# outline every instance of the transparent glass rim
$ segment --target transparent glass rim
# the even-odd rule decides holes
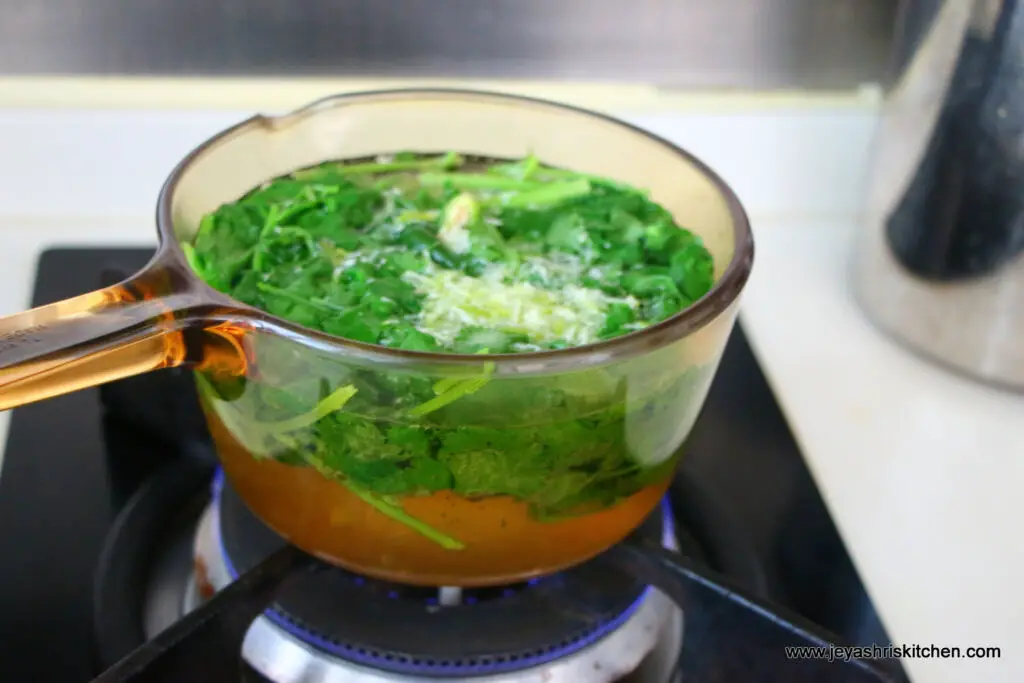
[[[398,88],[346,93],[327,96],[280,116],[256,115],[222,131],[204,141],[183,158],[170,173],[158,195],[156,218],[161,250],[186,267],[194,285],[229,301],[238,314],[229,318],[244,317],[264,329],[326,351],[341,351],[367,362],[391,365],[423,365],[479,367],[484,360],[493,363],[495,374],[529,374],[572,371],[649,353],[697,332],[714,320],[737,300],[749,277],[753,260],[754,246],[749,220],[742,204],[729,185],[714,171],[694,155],[660,136],[609,115],[568,104],[516,94],[452,88]],[[700,172],[724,199],[731,219],[734,241],[733,257],[708,293],[677,314],[647,328],[592,344],[555,350],[485,355],[415,351],[399,349],[350,340],[306,327],[229,298],[206,285],[189,267],[173,229],[172,204],[179,182],[194,161],[222,142],[254,126],[279,128],[323,110],[346,104],[398,99],[413,102],[418,98],[483,101],[558,111],[570,115],[595,119],[660,145]]]

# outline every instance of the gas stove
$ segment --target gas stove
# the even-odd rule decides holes
[[[251,514],[220,474],[187,372],[169,369],[13,410],[0,486],[0,680],[85,683],[121,660],[101,681],[256,681],[272,683],[374,683],[380,681],[666,682],[688,661],[691,672],[736,671],[718,664],[749,652],[748,681],[807,681],[777,652],[745,648],[778,607],[794,617],[780,636],[799,646],[822,636],[855,645],[888,642],[743,335],[737,328],[689,446],[684,466],[661,507],[635,536],[678,555],[694,571],[710,570],[742,591],[742,598],[691,573],[690,596],[650,588],[628,547],[558,574],[515,585],[484,589],[424,588],[387,584],[324,566],[289,546]],[[54,249],[40,258],[33,305],[39,305],[112,283],[141,266],[152,252],[139,249]],[[189,679],[138,674],[136,662],[188,673]],[[880,662],[876,669],[894,681],[906,680],[897,662]],[[842,679],[838,671],[827,680],[886,680],[855,672]],[[686,679],[707,683],[724,679],[703,673]]]

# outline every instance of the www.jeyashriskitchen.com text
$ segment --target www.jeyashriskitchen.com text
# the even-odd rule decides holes
[[[858,659],[991,659],[1001,657],[1001,648],[990,646],[970,646],[966,647],[927,645],[904,645],[840,646],[794,646],[785,648],[787,659],[800,660],[848,661]]]

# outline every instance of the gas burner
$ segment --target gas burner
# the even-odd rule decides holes
[[[257,602],[236,638],[217,634],[211,651],[192,655],[198,671],[225,671],[218,683],[238,680],[259,683],[361,683],[450,680],[503,682],[584,681],[591,683],[667,683],[680,660],[683,615],[661,592],[642,588],[635,580],[610,579],[615,570],[597,572],[597,560],[582,567],[529,583],[493,589],[435,591],[368,580],[326,567],[312,580],[300,572],[277,595],[277,603]],[[238,575],[283,541],[252,516],[214,467],[211,454],[166,464],[129,499],[107,537],[96,577],[94,618],[99,669],[107,669],[144,643],[161,637],[225,586],[234,587]],[[658,539],[701,565],[711,566],[756,591],[764,578],[752,552],[732,526],[713,492],[683,471],[672,487],[671,515],[664,508],[643,526],[649,538]],[[578,612],[560,620],[560,632],[526,614],[527,624],[547,634],[543,643],[529,631],[502,633],[500,648],[488,638],[502,626],[502,615],[516,612],[542,594]],[[414,611],[417,619],[461,619],[460,614],[495,613],[499,618],[477,620],[454,654],[437,649],[439,629],[429,624],[429,641],[403,621]],[[324,617],[321,604],[338,589],[347,609]],[[405,673],[425,659],[440,667],[426,674]],[[467,655],[477,664],[497,665],[488,673],[469,673]],[[309,579],[326,592],[302,595],[301,584]],[[350,618],[339,626],[357,631],[332,630],[345,613]],[[460,673],[444,673],[445,666],[460,668]],[[360,610],[361,620],[351,618],[353,608]],[[252,603],[244,592],[236,602]],[[288,590],[299,581],[298,596]]]
[[[321,564],[293,549],[254,517],[215,469],[213,453],[195,455],[162,466],[127,501],[108,534],[96,575],[94,613],[98,668],[106,670],[131,652],[156,654],[164,660],[160,666],[110,670],[109,681],[147,683],[165,680],[165,665],[184,681],[216,671],[216,683],[361,683],[450,680],[503,682],[584,681],[591,683],[666,683],[686,657],[682,641],[682,613],[659,591],[647,590],[637,578],[622,578],[624,552],[606,554],[573,570],[523,584],[491,589],[437,591],[368,580]],[[764,576],[742,536],[725,522],[728,517],[714,493],[683,471],[673,485],[671,503],[643,524],[647,547],[675,546],[691,565],[709,566],[757,591]],[[696,644],[690,652],[706,652],[716,613],[726,608],[698,582],[691,591],[715,604],[689,604],[706,617],[685,635]],[[254,577],[284,576],[274,600],[253,582]],[[728,637],[742,644],[745,629],[733,630]],[[443,633],[455,622],[461,641]],[[726,609],[730,625],[745,620]],[[721,661],[698,662],[698,672]],[[195,634],[180,641],[183,626]],[[215,612],[187,621],[215,605]],[[212,617],[216,627],[199,626]],[[135,650],[150,640],[151,648]]]
[[[97,647],[106,670],[95,683],[160,683],[183,680],[225,683],[236,680],[276,683],[369,683],[443,680],[513,682],[663,683],[678,680],[784,680],[788,683],[891,683],[895,680],[876,662],[858,659],[840,663],[784,658],[785,646],[795,643],[819,647],[837,643],[831,633],[714,575],[691,552],[685,526],[674,529],[679,548],[672,547],[672,519],[663,511],[647,520],[640,532],[579,567],[529,583],[495,590],[431,592],[366,580],[321,563],[266,531],[220,479],[210,492],[211,472],[200,459],[158,472],[125,506],[104,546],[95,594]],[[178,541],[189,538],[193,572],[180,572]],[[544,612],[549,605],[530,601],[548,589],[560,611]],[[182,537],[180,524],[191,518],[190,533]],[[530,613],[531,608],[554,620],[554,626]],[[637,587],[638,580],[659,588],[662,592]],[[686,615],[685,641],[681,639],[682,609]],[[192,482],[204,473],[200,493]],[[711,547],[710,557],[729,557]]]
[[[242,658],[266,679],[278,683],[325,683],[460,679],[499,681],[523,680],[616,682],[642,666],[653,670],[643,680],[667,681],[680,645],[682,620],[680,612],[660,592],[591,563],[568,571],[519,584],[495,588],[473,589],[413,587],[371,580],[333,567],[310,573],[281,594],[273,605],[250,627],[243,644]],[[195,537],[196,583],[185,599],[189,611],[283,546],[283,540],[257,519],[219,474],[214,483],[211,503],[203,514]],[[667,502],[643,525],[644,532],[672,549],[680,548]]]

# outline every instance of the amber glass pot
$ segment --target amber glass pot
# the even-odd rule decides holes
[[[159,249],[148,266],[121,284],[0,320],[0,408],[5,409],[146,371],[185,365],[194,368],[209,427],[228,479],[258,517],[297,546],[330,562],[375,577],[416,584],[469,586],[505,583],[565,568],[595,555],[627,536],[652,510],[665,492],[723,351],[752,262],[753,247],[747,219],[733,192],[703,164],[672,144],[619,121],[571,107],[513,96],[450,90],[398,90],[331,97],[280,117],[256,116],[217,135],[189,154],[170,174],[156,205]],[[406,151],[449,152],[515,159],[533,151],[544,163],[617,179],[642,188],[703,240],[716,260],[716,284],[708,294],[680,314],[644,330],[590,346],[547,352],[483,356],[402,351],[335,338],[253,309],[210,288],[190,271],[182,249],[205,214],[271,178],[322,162]],[[360,430],[354,446],[413,432],[427,436],[430,464],[449,485],[401,496],[368,490],[353,480],[324,473],[317,463],[343,456],[373,465],[374,452],[335,452],[347,438],[320,439],[326,427]],[[449,383],[487,375],[484,387],[421,419],[410,414],[398,396],[361,389],[395,380]],[[330,412],[312,407],[322,395],[282,417],[279,404],[272,423],[261,422],[267,398],[299,381],[341,398],[349,386],[363,394]],[[614,471],[577,470],[546,453],[567,438],[575,439],[574,458],[600,452],[620,463]],[[485,495],[463,482],[494,464],[507,489],[521,473],[524,495]],[[579,489],[581,504],[554,515],[538,513],[537,500],[564,499]],[[521,403],[542,396],[551,401],[541,425]],[[453,453],[451,443],[469,433],[478,447]],[[598,483],[616,494],[598,499],[587,495]]]

